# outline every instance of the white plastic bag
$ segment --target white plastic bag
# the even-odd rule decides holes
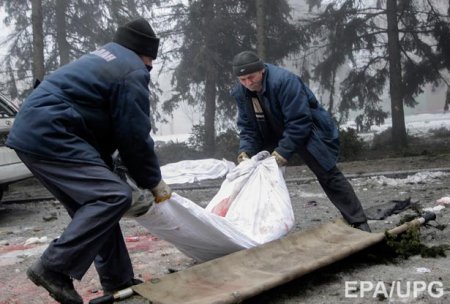
[[[250,159],[243,162],[228,174],[219,191],[205,209],[214,213],[223,216],[231,222],[233,226],[255,241],[261,244],[277,239],[289,232],[293,226],[295,221],[289,194],[282,173],[273,157],[267,152],[263,151],[254,156]]]
[[[281,172],[276,163],[275,159],[266,152],[258,154],[251,159],[243,162],[229,172],[219,191],[205,209],[189,200],[174,193],[170,199],[159,204],[154,204],[146,214],[137,218],[138,222],[148,229],[152,234],[173,244],[183,253],[199,261],[204,261],[219,257],[240,250],[256,246],[281,237],[289,232],[294,224],[294,216],[288,192]]]
[[[154,204],[146,214],[135,219],[145,227],[154,235],[171,243],[186,255],[198,261],[205,261],[231,253],[240,250],[256,246],[258,244],[233,227],[233,226],[227,219],[213,214],[189,200],[173,192],[172,197],[168,200],[158,204]]]
[[[174,163],[171,163],[161,166],[161,171],[162,177],[167,184],[176,184],[191,183],[209,179],[215,179],[224,177],[227,173],[235,167],[234,163],[226,160],[210,159],[201,159],[197,160],[185,160]]]

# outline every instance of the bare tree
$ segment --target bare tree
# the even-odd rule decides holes
[[[68,5],[68,0],[57,0],[56,3],[56,10],[55,8],[56,14],[55,13],[56,21],[56,40],[58,51],[61,66],[66,64],[70,62],[70,47],[66,37],[67,33],[66,18],[66,12]]]
[[[258,54],[265,62],[267,59],[266,40],[266,13],[267,15],[266,9],[265,0],[255,0],[256,2],[256,30],[257,50]]]
[[[33,75],[34,79],[42,80],[45,74],[44,55],[44,40],[43,25],[42,4],[42,0],[32,0],[32,18],[33,40],[33,65],[32,63],[33,71]]]
[[[400,48],[399,35],[399,30],[398,26],[399,22],[397,15],[398,11],[397,0],[387,0],[386,8],[387,22],[387,31],[388,43],[387,48],[388,52],[389,72],[389,82],[391,101],[391,111],[393,127],[392,128],[392,137],[396,139],[392,142],[398,147],[404,147],[407,143],[406,130],[404,117],[403,100],[403,86]]]

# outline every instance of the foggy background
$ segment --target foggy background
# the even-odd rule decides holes
[[[2,66],[0,77],[0,91],[19,103],[25,99],[35,78],[41,78],[67,62],[71,61],[109,41],[117,26],[136,16],[144,16],[149,20],[162,41],[161,49],[151,74],[152,121],[156,135],[162,137],[180,133],[179,140],[186,140],[189,134],[198,135],[200,143],[207,154],[214,155],[218,135],[228,132],[237,132],[235,124],[236,109],[228,93],[235,79],[231,74],[231,58],[241,50],[254,49],[267,62],[282,66],[300,75],[327,110],[331,112],[340,125],[358,118],[364,126],[384,123],[387,118],[391,120],[394,135],[406,136],[404,123],[401,118],[407,115],[425,113],[442,113],[448,109],[449,95],[449,2],[440,0],[430,1],[321,1],[317,0],[191,1],[131,1],[114,3],[34,0],[23,3],[1,0],[0,5],[0,55]],[[40,74],[33,56],[37,52],[31,38],[36,37],[33,31],[31,14],[32,6],[41,5],[44,48]],[[393,87],[395,92],[402,86],[401,98],[393,98],[389,82],[396,73],[390,70],[389,59],[393,51],[399,51],[402,62],[402,84]],[[388,5],[395,5],[399,50],[388,48]],[[369,67],[366,74],[360,74],[365,64],[376,56],[383,60]],[[66,25],[66,36],[58,40],[58,21]],[[61,41],[71,48],[63,57]],[[373,18],[368,13],[365,19],[359,17],[367,12],[378,16]],[[392,113],[393,106],[400,109],[400,113]],[[377,75],[384,75],[382,81]]]

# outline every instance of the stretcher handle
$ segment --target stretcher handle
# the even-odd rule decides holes
[[[412,227],[419,226],[428,222],[436,219],[436,214],[432,212],[426,212],[420,217],[411,221],[405,223],[401,225],[387,231],[387,234],[394,236],[404,232],[410,228]]]
[[[106,295],[93,299],[89,301],[89,304],[111,304],[115,302],[116,301],[122,300],[132,296],[134,293],[133,289],[131,287],[118,291],[113,294]]]

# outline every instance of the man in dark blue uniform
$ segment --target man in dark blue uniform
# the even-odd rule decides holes
[[[362,230],[370,232],[366,217],[360,202],[351,185],[342,173],[336,166],[339,152],[339,135],[338,130],[331,116],[319,103],[314,95],[298,76],[282,68],[263,63],[255,53],[250,51],[245,51],[236,55],[233,60],[233,71],[239,81],[233,89],[231,94],[236,99],[238,110],[238,117],[237,124],[240,131],[240,144],[238,162],[263,150],[271,151],[279,166],[285,166],[293,153],[298,153],[306,164],[316,176],[320,184],[331,201],[339,210],[347,222],[353,226]]]
[[[132,200],[131,188],[113,172],[112,153],[117,150],[130,175],[139,187],[151,190],[157,203],[170,198],[171,191],[161,178],[161,173],[152,138],[150,137],[149,72],[157,55],[159,41],[149,23],[144,18],[138,18],[118,28],[113,41],[49,74],[30,95],[20,109],[6,143],[9,147],[13,148],[35,176],[65,207],[72,219],[60,237],[51,243],[38,261],[28,269],[27,275],[35,284],[45,287],[55,299],[63,303],[84,303],[74,288],[72,279],[81,280],[93,261],[99,276],[104,292],[109,293],[142,282],[135,279],[130,259],[118,221],[130,208]],[[144,213],[150,208],[150,204],[139,208],[137,216]]]

